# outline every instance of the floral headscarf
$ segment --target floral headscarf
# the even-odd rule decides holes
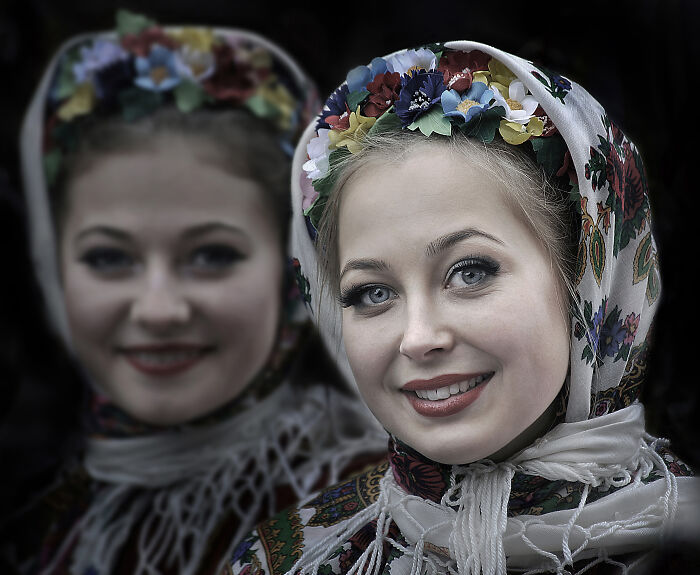
[[[279,335],[267,364],[241,395],[212,414],[178,428],[158,428],[135,421],[95,389],[88,419],[89,432],[75,504],[55,521],[45,539],[41,556],[34,558],[42,572],[108,574],[118,565],[134,573],[151,573],[166,567],[186,575],[214,569],[226,554],[226,549],[262,516],[276,510],[280,493],[304,496],[321,481],[333,480],[355,456],[379,452],[385,443],[359,401],[311,381],[292,387],[289,380],[298,362],[293,361],[309,337],[309,323],[294,282],[295,266],[289,261],[286,275],[290,278]],[[285,51],[263,38],[245,30],[196,27],[163,27],[143,16],[121,10],[117,16],[117,31],[83,35],[67,41],[58,51],[46,71],[26,115],[21,140],[22,163],[35,268],[53,324],[71,348],[64,301],[56,260],[56,242],[50,204],[52,191],[65,166],[65,160],[80,142],[83,127],[94,117],[118,118],[131,123],[167,107],[189,115],[203,108],[212,112],[242,109],[272,126],[281,148],[290,158],[302,129],[319,109],[315,85]],[[346,422],[368,421],[367,425],[344,430]]]
[[[459,41],[396,52],[349,71],[346,82],[331,95],[318,119],[308,127],[297,148],[293,166],[293,254],[298,258],[306,298],[328,346],[349,378],[351,374],[342,346],[340,310],[328,288],[322,289],[317,262],[317,226],[338,174],[333,166],[362,149],[365,136],[375,131],[412,130],[431,138],[445,138],[459,132],[487,143],[497,139],[525,150],[569,196],[580,227],[571,330],[570,374],[564,415],[560,423],[528,447],[500,464],[486,460],[465,465],[444,465],[433,462],[392,437],[387,465],[331,489],[262,525],[245,540],[231,562],[231,572],[306,573],[417,573],[502,574],[507,568],[563,573],[579,560],[603,562],[611,555],[649,549],[692,500],[697,505],[696,483],[686,468],[659,441],[645,433],[643,407],[638,400],[645,375],[653,318],[661,290],[645,175],[639,151],[588,92],[571,80],[521,58],[480,43]],[[281,526],[288,523],[296,550],[285,559],[270,550]],[[344,506],[354,500],[352,511]]]

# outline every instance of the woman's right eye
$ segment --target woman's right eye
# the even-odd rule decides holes
[[[381,305],[391,300],[396,297],[396,293],[391,288],[381,285],[366,285],[353,287],[341,291],[339,298],[340,303],[343,308],[352,307],[367,308]]]
[[[108,274],[113,273],[121,273],[127,271],[133,266],[135,262],[134,258],[125,251],[118,248],[93,248],[84,253],[79,260],[95,272]]]

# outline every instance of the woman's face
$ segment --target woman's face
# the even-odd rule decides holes
[[[156,151],[112,155],[96,160],[88,169],[71,180],[68,187],[68,206],[60,242],[61,269],[70,327],[76,353],[96,386],[133,417],[150,424],[169,425],[182,423],[212,411],[237,396],[264,365],[274,344],[280,310],[283,261],[278,230],[262,189],[254,181],[236,176],[196,156],[197,147],[175,142]]]
[[[508,445],[522,448],[517,439],[530,437],[531,428],[555,398],[567,375],[569,342],[568,318],[563,310],[560,283],[542,246],[504,199],[502,187],[482,169],[435,147],[418,149],[400,163],[365,166],[345,185],[339,215],[339,261],[344,343],[352,369],[365,401],[387,430],[423,454],[442,463],[467,463],[491,456]]]

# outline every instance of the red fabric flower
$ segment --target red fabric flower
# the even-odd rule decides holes
[[[206,91],[217,100],[230,100],[236,103],[241,103],[250,97],[269,71],[256,69],[247,64],[236,61],[233,46],[223,43],[213,46],[215,61],[215,72],[203,84]]]
[[[473,77],[472,76],[473,72],[488,69],[488,63],[492,57],[477,50],[469,52],[456,52],[448,51],[441,57],[438,68],[438,71],[442,72],[446,88],[455,90],[462,93],[471,87]]]
[[[178,46],[177,40],[165,34],[162,29],[156,26],[152,27],[145,29],[138,34],[125,35],[121,39],[121,43],[124,49],[140,57],[146,57],[149,55],[151,48],[154,44],[158,44],[166,48],[172,50]]]
[[[325,122],[329,125],[331,129],[339,131],[344,131],[348,129],[349,125],[350,115],[351,111],[345,102],[345,107],[346,109],[344,113],[340,115],[333,115],[325,117]]]
[[[399,73],[395,72],[388,72],[377,75],[367,86],[370,95],[363,109],[363,115],[367,117],[379,117],[398,99],[401,88],[401,77]]]
[[[633,220],[644,199],[644,187],[641,173],[638,167],[635,156],[629,142],[625,141],[623,145],[624,161],[619,155],[615,146],[611,144],[607,158],[606,169],[606,179],[618,199],[623,215],[623,221]]]

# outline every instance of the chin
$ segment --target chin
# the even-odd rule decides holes
[[[432,441],[423,441],[419,440],[415,441],[400,438],[402,441],[426,457],[434,461],[442,464],[453,465],[468,464],[485,458],[495,450],[486,445],[476,446],[469,446],[458,440],[445,442],[441,442],[436,439]]]

